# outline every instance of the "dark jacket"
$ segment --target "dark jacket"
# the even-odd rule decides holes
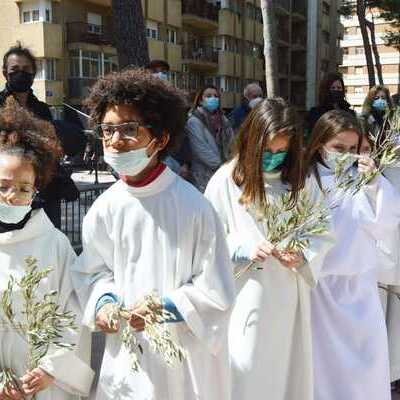
[[[311,108],[309,112],[307,113],[305,122],[305,126],[308,134],[312,134],[311,133],[316,123],[322,115],[329,111],[336,109],[333,104],[328,103],[321,106]],[[356,116],[355,111],[350,108],[351,106],[347,101],[343,100],[340,105],[340,109],[348,112],[355,116]]]
[[[243,102],[241,105],[233,109],[231,113],[228,118],[231,123],[232,127],[236,133],[237,130],[238,131],[243,122],[244,121],[251,110],[247,104]]]
[[[60,229],[61,223],[61,205],[60,201],[63,199],[70,201],[76,200],[79,195],[78,190],[67,172],[62,165],[59,165],[55,176],[48,186],[41,191],[34,201],[33,208],[43,208],[48,216],[56,227]],[[32,112],[35,116],[48,122],[53,123],[53,119],[48,105],[45,103],[38,100],[31,91],[28,98],[27,105],[28,110]],[[0,94],[0,108],[4,105],[7,98],[11,94],[6,87]]]

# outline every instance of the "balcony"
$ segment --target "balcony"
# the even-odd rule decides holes
[[[182,19],[183,23],[192,27],[196,29],[205,30],[214,30],[218,29],[218,19],[219,11],[217,7],[212,4],[208,3],[203,0],[182,0]]]
[[[67,43],[88,43],[98,45],[107,45],[114,46],[113,34],[112,26],[102,25],[102,26],[90,24],[83,22],[71,22],[67,24]]]
[[[18,38],[22,43],[33,51],[36,57],[41,58],[62,58],[63,56],[62,26],[60,24],[56,24],[44,22],[36,22],[34,23],[19,24],[14,29],[14,37]]]
[[[88,96],[90,87],[97,81],[97,79],[91,78],[70,78],[68,81],[69,90],[68,92],[69,98],[81,99],[86,97]]]
[[[187,65],[193,69],[200,70],[210,70],[214,69],[218,67],[218,49],[212,47],[206,46],[198,46],[184,45],[182,49],[182,63]]]

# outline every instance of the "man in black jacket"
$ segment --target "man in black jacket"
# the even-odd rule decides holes
[[[53,119],[49,107],[46,103],[39,101],[34,95],[31,88],[37,71],[36,59],[28,49],[19,44],[10,48],[4,56],[3,61],[3,74],[7,82],[4,90],[0,92],[0,107],[4,104],[8,96],[12,96],[18,101],[20,105],[29,110],[37,117],[53,123]],[[59,166],[57,174],[51,183],[45,189],[41,191],[38,197],[35,201],[34,207],[38,208],[43,207],[46,213],[57,228],[61,227],[61,199],[65,198],[66,191],[71,192],[75,189],[75,197],[77,189],[61,165]]]

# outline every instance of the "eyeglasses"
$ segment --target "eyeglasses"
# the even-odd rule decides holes
[[[107,124],[102,124],[98,125],[97,130],[99,137],[107,141],[111,140],[117,130],[122,140],[136,140],[138,137],[139,127],[142,127],[151,129],[153,127],[150,125],[142,125],[136,121],[127,122],[122,124],[113,125]]]
[[[36,193],[36,192],[35,188],[31,185],[27,184],[19,186],[13,185],[7,185],[3,183],[0,183],[0,196],[3,197],[8,197],[12,194],[14,194],[16,199],[22,202],[28,202],[32,200]]]

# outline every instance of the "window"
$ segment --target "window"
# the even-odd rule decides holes
[[[100,76],[101,68],[101,53],[84,51],[82,53],[82,77],[89,78],[97,78]]]
[[[37,65],[38,67],[37,72],[36,79],[41,80],[56,80],[56,60],[54,59],[38,59],[37,61]]]
[[[325,1],[323,1],[322,6],[322,12],[324,15],[328,15],[329,17],[330,13],[330,5]]]
[[[177,44],[177,33],[176,31],[171,29],[167,29],[167,39],[168,43]]]
[[[91,13],[87,13],[88,32],[96,34],[101,34],[102,32],[102,16],[99,14]]]
[[[70,78],[86,78],[95,79],[118,69],[117,58],[113,55],[96,52],[92,52],[80,50],[70,50]]]
[[[365,69],[361,66],[357,67],[355,67],[355,74],[363,74],[364,70]]]
[[[20,16],[21,23],[49,22],[52,22],[52,7],[51,0],[36,0],[22,3],[20,7],[20,12],[21,18]]]
[[[160,34],[159,27],[157,23],[151,21],[147,21],[146,26],[146,34],[147,38],[156,40],[160,40]]]
[[[347,47],[345,48],[343,48],[343,53],[344,55],[348,55],[349,53],[349,48]]]
[[[355,87],[354,89],[354,93],[357,94],[364,94],[364,89],[361,85],[361,87]]]
[[[355,50],[355,54],[362,55],[360,54],[365,54],[365,50],[364,47],[356,47]]]

